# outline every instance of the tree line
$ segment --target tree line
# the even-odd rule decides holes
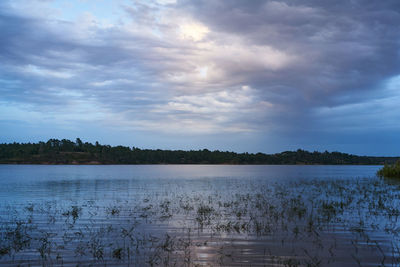
[[[337,152],[319,152],[317,151],[311,152],[299,149],[296,151],[287,151],[275,154],[255,153],[238,153],[218,150],[212,151],[207,149],[186,151],[180,150],[142,149],[135,147],[102,145],[97,142],[94,144],[88,142],[84,142],[78,137],[75,142],[65,139],[60,140],[56,139],[51,139],[46,142],[30,143],[6,143],[0,144],[0,163],[3,164],[331,164],[335,165],[342,164],[358,164],[369,165],[392,164],[399,158],[393,157],[380,157],[360,156]]]

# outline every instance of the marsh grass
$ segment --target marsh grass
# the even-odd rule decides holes
[[[9,206],[9,215],[1,217],[0,240],[0,263],[59,265],[71,263],[83,265],[180,266],[194,266],[207,264],[235,266],[246,265],[319,266],[350,264],[363,266],[367,263],[379,265],[395,265],[400,263],[399,245],[400,241],[400,192],[397,185],[387,183],[381,179],[360,179],[356,180],[313,180],[265,184],[261,183],[233,184],[220,190],[210,186],[207,192],[182,193],[179,188],[159,193],[145,192],[141,197],[110,203],[105,207],[92,201],[64,203],[51,202],[39,203],[26,203],[22,208]]]

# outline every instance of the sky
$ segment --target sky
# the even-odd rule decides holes
[[[84,141],[144,148],[177,149],[203,149],[273,153],[301,148],[312,151],[338,151],[361,155],[400,156],[400,1],[340,0],[333,1],[311,0],[229,0],[141,0],[0,0],[0,142],[36,142],[54,138],[75,140],[78,136]]]

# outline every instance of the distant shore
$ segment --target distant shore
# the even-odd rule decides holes
[[[365,164],[347,163],[337,164],[305,163],[299,163],[295,164],[289,163],[276,164],[260,163],[104,163],[98,162],[76,163],[58,163],[44,162],[40,163],[20,162],[9,162],[5,163],[0,161],[0,165],[35,165],[62,166],[62,165],[66,166],[70,165],[71,166],[100,166],[119,165],[123,166],[123,165],[127,166],[142,165],[219,165],[242,166],[266,166],[270,165],[281,166],[286,166],[284,165],[291,166],[295,165],[298,166],[384,166],[386,163],[376,164]]]
[[[300,149],[293,151],[286,151],[279,153],[272,154],[258,153],[239,153],[219,150],[211,151],[207,149],[186,151],[180,150],[142,149],[134,147],[102,145],[97,142],[95,144],[83,142],[78,137],[75,142],[65,139],[60,140],[56,139],[51,139],[46,142],[30,143],[16,143],[0,144],[0,164],[29,164],[52,165],[129,165],[152,164],[191,164],[234,165],[375,165],[394,164],[400,157],[387,157],[361,156],[338,152],[320,152],[316,151],[312,152]]]

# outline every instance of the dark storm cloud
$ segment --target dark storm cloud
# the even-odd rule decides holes
[[[290,91],[281,93],[290,95],[298,94],[293,100],[299,105],[311,106],[339,105],[345,102],[360,101],[364,98],[357,95],[370,90],[379,90],[379,86],[387,79],[399,73],[400,67],[399,55],[400,11],[400,1],[238,1],[204,1],[182,1],[183,6],[194,16],[209,26],[212,30],[239,36],[244,39],[250,44],[268,45],[286,52],[298,55],[303,59],[299,64],[278,73],[261,72],[249,74],[249,83],[269,93],[273,91],[279,93],[282,87]]]

